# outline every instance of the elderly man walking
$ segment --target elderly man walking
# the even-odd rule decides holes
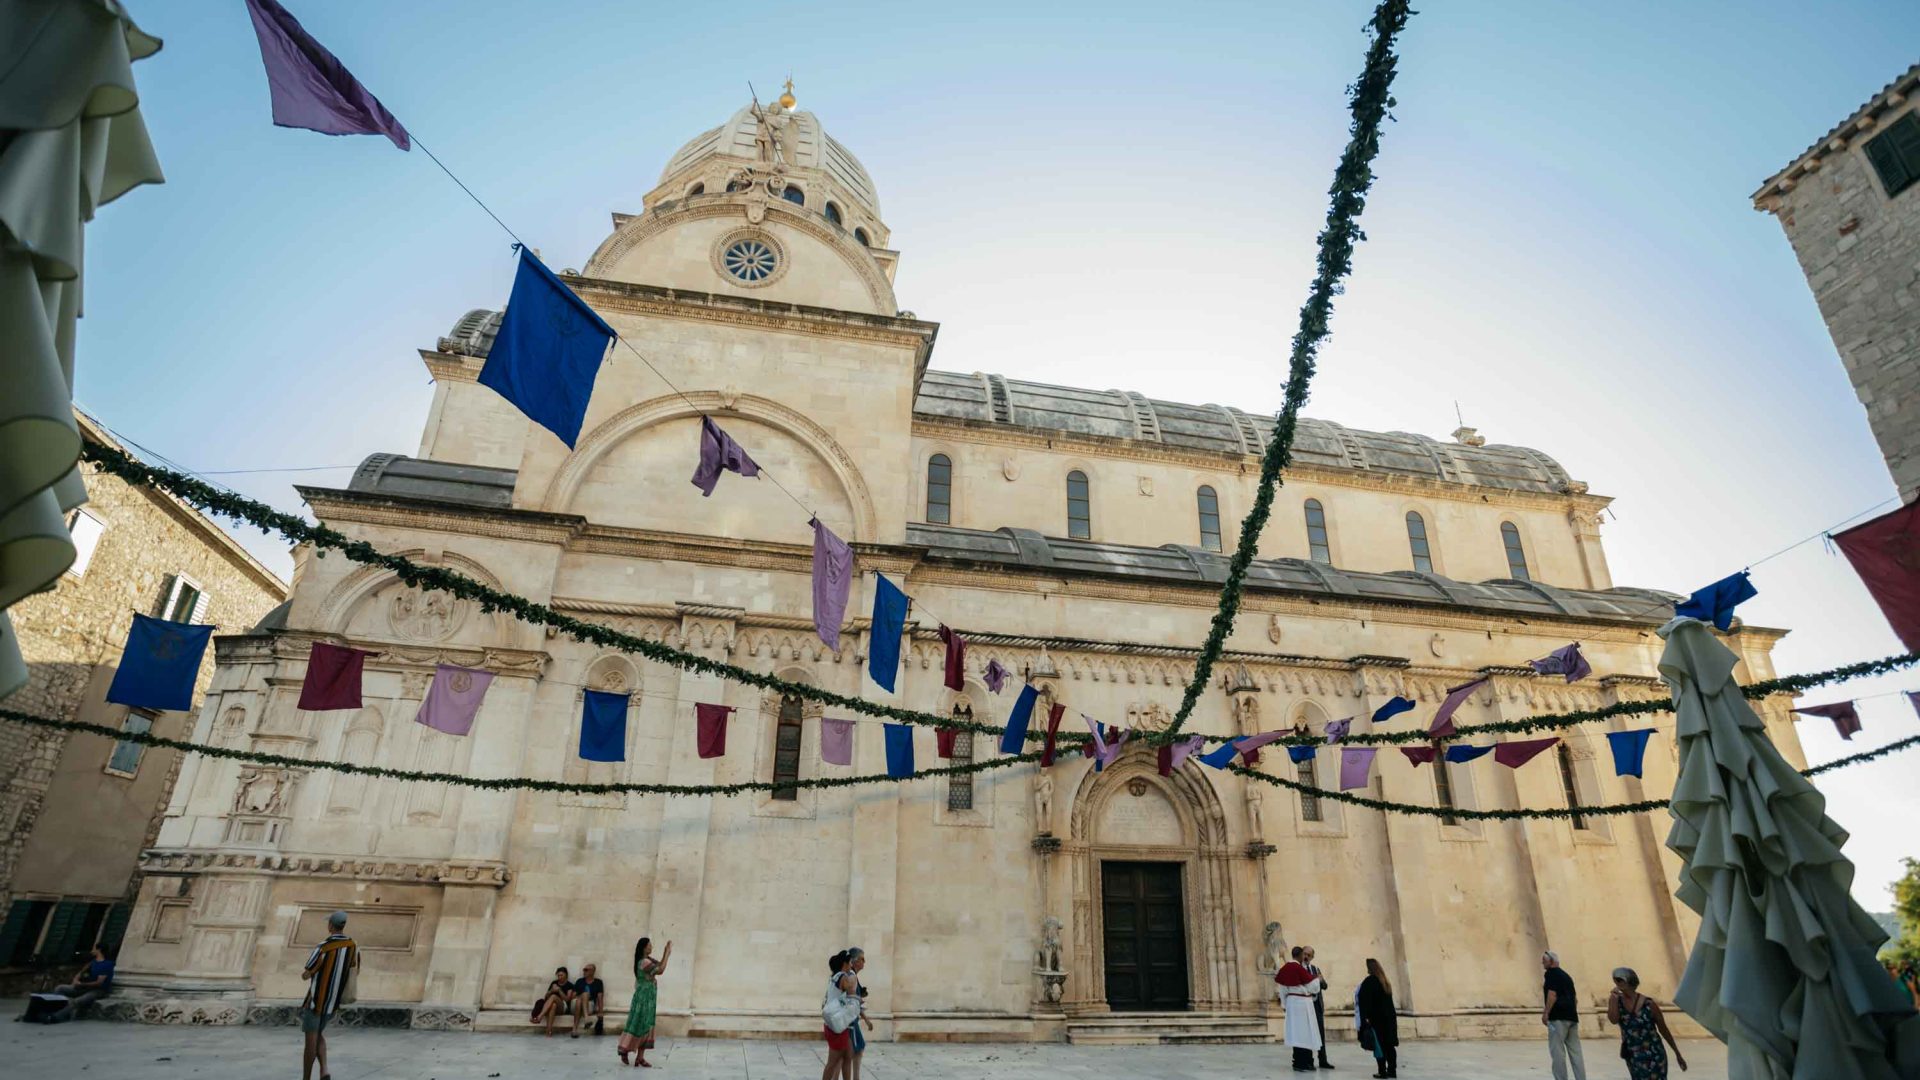
[[[304,1037],[303,1060],[303,1080],[312,1080],[312,1072],[317,1060],[322,1080],[331,1080],[326,1055],[325,1027],[339,1007],[352,1002],[351,977],[358,964],[357,945],[343,932],[349,916],[343,911],[336,911],[329,916],[329,936],[316,946],[304,967],[303,975],[309,982],[308,993],[301,1006],[300,1017]]]
[[[1550,950],[1542,954],[1541,962],[1544,970],[1542,1019],[1548,1031],[1548,1043],[1554,1080],[1569,1080],[1569,1061],[1573,1080],[1587,1080],[1578,1028],[1578,1013],[1575,987],[1571,978],[1561,967],[1558,955]]]

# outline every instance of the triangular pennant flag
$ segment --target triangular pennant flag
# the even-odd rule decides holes
[[[1449,746],[1445,749],[1445,759],[1451,763],[1463,763],[1472,761],[1493,751],[1494,747],[1490,745],[1468,745],[1461,744]]]
[[[191,711],[198,671],[214,626],[163,620],[136,613],[118,665],[105,697],[108,702],[138,708],[172,711]]]
[[[1757,596],[1757,591],[1750,582],[1748,571],[1742,571],[1698,589],[1687,599],[1675,605],[1675,617],[1689,617],[1711,623],[1722,632],[1729,631],[1736,605]]]
[[[964,680],[966,641],[959,633],[944,625],[940,625],[938,631],[940,639],[944,646],[944,684],[949,690],[964,691]]]
[[[1615,775],[1641,777],[1642,773],[1644,753],[1648,741],[1656,729],[1642,729],[1607,733],[1615,767]]]
[[[1204,742],[1204,735],[1191,735],[1177,743],[1171,744],[1170,769],[1178,769],[1185,760],[1197,752]]]
[[[760,469],[747,452],[710,417],[703,415],[699,449],[699,461],[690,482],[701,490],[703,497],[710,497],[717,484],[722,471],[731,471],[744,477],[757,477]]]
[[[854,724],[853,720],[824,718],[821,722],[820,750],[822,761],[827,764],[846,766],[852,765]]]
[[[955,744],[960,733],[959,729],[946,727],[936,728],[936,748],[937,756],[942,759],[952,759],[954,755]]]
[[[1917,714],[1920,714],[1920,691],[1910,691],[1907,695]]]
[[[494,675],[491,671],[441,664],[436,667],[435,674],[416,718],[416,722],[450,735],[465,736],[469,733]]]
[[[1504,741],[1494,747],[1494,756],[1497,763],[1516,769],[1525,764],[1539,754],[1559,743],[1559,737],[1549,737],[1529,740]]]
[[[907,724],[886,723],[884,727],[885,749],[888,776],[898,779],[911,777],[914,771],[913,727]]]
[[[1575,642],[1554,651],[1546,657],[1528,662],[1536,674],[1549,675],[1557,674],[1565,676],[1565,682],[1572,683],[1592,673],[1592,669],[1582,653],[1579,643]]]
[[[1920,501],[1914,501],[1875,519],[1832,536],[1834,542],[1846,556],[1903,644],[1910,650],[1920,651]]]
[[[890,693],[894,691],[900,663],[901,638],[909,604],[908,597],[882,575],[877,574],[871,622],[868,669],[870,676],[876,684]]]
[[[1832,721],[1838,734],[1845,740],[1850,741],[1853,735],[1863,729],[1861,722],[1853,701],[1842,702],[1794,709],[1790,711],[1798,714],[1828,718]]]
[[[810,522],[814,532],[814,543],[812,565],[812,597],[814,626],[819,637],[831,649],[838,652],[853,579],[854,556],[850,547],[815,517]]]
[[[1415,766],[1434,762],[1438,756],[1439,750],[1438,745],[1427,745],[1423,746],[1402,746],[1397,748]]]
[[[1016,755],[1023,752],[1037,692],[1030,683],[1023,688],[1011,711],[1000,741],[1001,754]],[[1043,760],[1043,765],[1050,764],[1051,740],[1049,736],[1048,753]]]
[[[585,760],[606,762],[625,761],[626,730],[630,695],[587,689],[584,693],[582,723],[579,744],[579,756]]]
[[[273,120],[277,126],[305,129],[325,134],[381,134],[405,152],[412,143],[406,130],[365,87],[276,0],[246,0],[269,81]]]
[[[1467,683],[1450,688],[1430,726],[1428,734],[1435,737],[1440,737],[1453,734],[1456,729],[1451,717],[1459,707],[1467,702],[1476,691],[1490,682],[1489,677],[1483,676]]]
[[[696,703],[697,732],[696,747],[698,757],[704,759],[718,758],[725,756],[728,720],[735,707],[715,704]]]
[[[983,673],[983,679],[990,691],[996,694],[1001,693],[1007,680],[1014,674],[1001,664],[999,660],[995,658],[990,660]]]
[[[1057,702],[1051,705],[1047,721],[1045,739],[1041,767],[1049,767],[1054,763],[1056,752],[1056,743],[1059,726],[1064,718],[1065,705]]]
[[[1373,723],[1378,724],[1386,721],[1397,715],[1411,710],[1416,707],[1416,702],[1412,699],[1406,697],[1396,696],[1378,708],[1372,715],[1371,719]]]
[[[312,645],[297,707],[306,711],[324,711],[362,708],[363,704],[362,692],[364,661],[369,654],[364,651],[316,641]]]
[[[1327,743],[1332,744],[1338,743],[1348,735],[1354,718],[1348,718],[1340,720],[1329,722],[1324,729],[1324,736]]]
[[[1291,734],[1288,730],[1274,730],[1236,740],[1234,745],[1243,758],[1245,764],[1249,766],[1256,765],[1259,761],[1259,748]]]
[[[1376,747],[1344,747],[1341,752],[1340,789],[1344,791],[1365,787],[1368,783],[1370,771],[1377,751]]]
[[[1287,749],[1290,760],[1297,764],[1315,759],[1317,747],[1310,745],[1289,745]]]
[[[518,270],[500,326],[477,382],[491,388],[572,449],[576,445],[600,366],[616,332],[526,248],[521,249]]]

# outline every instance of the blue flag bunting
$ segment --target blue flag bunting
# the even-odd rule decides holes
[[[1397,715],[1415,709],[1416,702],[1409,698],[1396,696],[1383,705],[1372,714],[1372,723],[1381,723]]]
[[[1032,713],[1037,697],[1037,690],[1029,683],[1021,691],[1010,714],[1000,742],[1000,753],[1011,755],[1021,753],[1024,748],[1025,739],[1030,726]]]
[[[1297,764],[1312,760],[1316,755],[1317,747],[1310,745],[1289,745],[1287,751],[1290,759]]]
[[[1445,760],[1451,763],[1462,763],[1471,761],[1492,752],[1494,748],[1492,745],[1479,746],[1465,745],[1451,745],[1445,749]]]
[[[913,729],[911,725],[888,723],[883,726],[888,776],[894,778],[909,778],[914,771]]]
[[[107,702],[135,707],[169,711],[191,711],[197,673],[214,626],[167,621],[135,613],[121,659],[105,697]]]
[[[909,604],[908,597],[883,576],[876,573],[877,578],[871,621],[869,656],[869,673],[875,683],[890,693],[894,692],[900,660],[901,639]]]
[[[576,445],[600,364],[617,333],[530,252],[522,247],[519,266],[501,324],[478,381],[498,392],[529,418],[550,430],[570,448]]]
[[[1216,769],[1225,769],[1238,754],[1238,749],[1234,741],[1230,741],[1203,755],[1198,755],[1198,760]]]
[[[1757,589],[1750,583],[1748,571],[1741,571],[1695,591],[1688,599],[1675,605],[1675,615],[1689,617],[1709,622],[1722,632],[1730,630],[1735,607],[1740,603],[1757,596]]]
[[[1643,729],[1607,733],[1615,765],[1615,775],[1641,777],[1645,750],[1654,729]]]
[[[584,692],[583,712],[578,755],[584,760],[609,762],[625,760],[625,742],[630,695],[591,690]]]

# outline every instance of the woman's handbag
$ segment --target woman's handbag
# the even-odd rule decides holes
[[[858,998],[835,990],[827,998],[823,1006],[823,1021],[826,1027],[837,1035],[844,1032],[858,1020],[862,1005]]]
[[[1359,1033],[1358,1040],[1362,1049],[1372,1052],[1376,1049],[1377,1037],[1371,1025],[1363,1025]]]
[[[342,1006],[355,1004],[357,1000],[357,955],[355,955],[342,976],[343,981],[339,995],[338,1002]]]

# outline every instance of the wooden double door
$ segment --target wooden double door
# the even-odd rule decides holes
[[[1101,869],[1106,1002],[1112,1011],[1174,1011],[1189,1008],[1189,991],[1181,863],[1102,861]]]

